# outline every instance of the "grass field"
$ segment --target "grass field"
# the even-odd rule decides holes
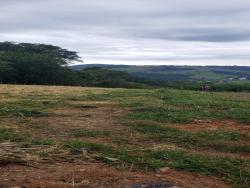
[[[250,93],[219,93],[184,91],[165,89],[137,90],[133,89],[111,89],[72,87],[0,85],[0,181],[0,186],[55,187],[129,187],[133,188],[142,184],[165,184],[182,187],[250,187]]]

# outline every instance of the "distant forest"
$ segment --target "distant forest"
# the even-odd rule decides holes
[[[56,46],[40,44],[18,43],[4,42],[0,44],[0,83],[7,84],[29,84],[52,85],[86,86],[109,87],[119,87],[134,88],[147,87],[146,81],[141,78],[136,78],[125,72],[119,71],[114,71],[101,68],[89,68],[81,70],[73,70],[67,66],[74,61],[81,61],[77,53],[77,52],[67,50]]]
[[[220,91],[250,91],[250,83],[248,80],[250,76],[249,67],[232,69],[228,70],[216,66],[211,74],[212,67],[209,68],[210,72],[197,67],[153,66],[149,67],[127,66],[115,66],[109,65],[105,66],[95,65],[90,66],[86,65],[69,67],[72,62],[81,61],[77,52],[67,50],[57,46],[41,44],[2,42],[0,45],[0,83],[5,84],[28,84],[51,85],[86,86],[94,87],[127,88],[153,88],[166,87],[180,89],[203,90]],[[214,79],[209,80],[209,76]],[[222,83],[217,81],[222,79]]]

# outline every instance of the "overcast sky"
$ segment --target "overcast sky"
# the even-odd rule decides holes
[[[44,0],[40,1],[36,0],[0,0],[0,41],[10,41],[54,44],[66,48],[77,51],[86,63],[131,64],[147,64],[206,65],[250,65],[250,0]]]

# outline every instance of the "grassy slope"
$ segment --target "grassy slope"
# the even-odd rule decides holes
[[[161,90],[138,90],[116,89],[104,89],[68,87],[22,86],[2,85],[0,91],[0,116],[1,120],[0,127],[0,142],[8,141],[30,145],[37,145],[60,146],[61,150],[70,152],[72,156],[82,154],[82,148],[87,148],[96,159],[111,163],[106,157],[112,157],[121,160],[124,168],[131,168],[131,163],[137,170],[153,170],[167,166],[171,168],[199,173],[205,175],[218,177],[239,187],[250,187],[250,168],[249,158],[242,158],[241,154],[249,155],[250,151],[250,135],[246,132],[228,129],[190,132],[173,127],[176,123],[183,125],[206,120],[221,121],[226,120],[236,121],[240,127],[249,126],[250,122],[250,94],[244,93],[239,94],[225,93],[208,93],[159,89]],[[98,103],[113,104],[117,105],[111,108],[126,109],[125,113],[117,117],[113,117],[117,123],[115,128],[111,126],[106,129],[98,128],[92,129],[88,127],[70,127],[76,122],[74,118],[69,121],[70,116],[58,115],[56,111],[62,109],[67,110],[67,113],[82,114],[78,118],[92,109],[101,108]],[[60,133],[60,128],[49,122],[55,119],[57,125],[61,123],[57,119],[58,118],[68,122],[62,135],[54,136]],[[42,151],[31,155],[50,157],[51,153]],[[154,149],[153,145],[160,145],[164,147]],[[206,155],[211,151],[220,155]],[[168,148],[169,144],[174,147]]]

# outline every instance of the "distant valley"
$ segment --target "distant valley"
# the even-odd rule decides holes
[[[173,81],[179,81],[210,82],[233,82],[238,81],[242,82],[250,80],[250,67],[242,66],[141,66],[119,65],[114,65],[92,64],[84,64],[82,65],[75,65],[69,67],[75,70],[79,70],[91,67],[99,67],[111,70],[122,71],[126,72],[132,75],[132,76],[145,78],[154,80]]]

